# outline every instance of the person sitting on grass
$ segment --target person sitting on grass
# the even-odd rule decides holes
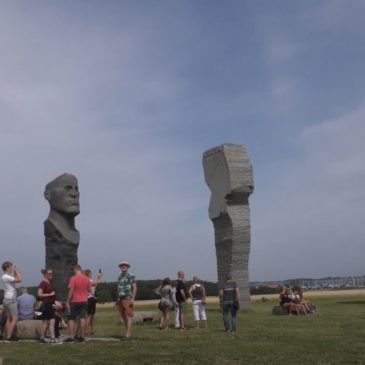
[[[280,306],[287,311],[290,316],[293,313],[299,315],[300,313],[300,306],[294,302],[292,298],[291,297],[291,290],[287,288],[284,288],[282,292],[280,294]]]
[[[296,292],[299,304],[305,309],[306,313],[311,314],[315,313],[313,309],[311,309],[311,305],[309,301],[304,299],[303,294],[304,291],[303,288],[301,288]]]

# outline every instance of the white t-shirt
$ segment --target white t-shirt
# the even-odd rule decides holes
[[[14,277],[8,274],[4,274],[1,279],[3,281],[4,289],[4,299],[12,299],[16,300],[17,294],[17,290],[16,292],[15,284],[12,282],[16,279]]]
[[[94,284],[95,282],[91,279],[90,278],[90,283],[91,287],[89,292],[88,294],[88,298],[95,297],[96,288]]]

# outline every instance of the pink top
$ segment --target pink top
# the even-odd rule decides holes
[[[76,274],[70,278],[68,286],[69,289],[73,289],[73,293],[71,298],[70,301],[71,303],[80,302],[87,302],[88,300],[88,296],[91,286],[90,279],[86,276],[82,274]]]

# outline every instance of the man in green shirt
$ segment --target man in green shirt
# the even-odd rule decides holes
[[[125,338],[130,340],[131,335],[133,312],[133,308],[136,295],[137,291],[137,285],[135,275],[127,272],[130,266],[128,262],[123,261],[118,265],[121,269],[121,273],[118,279],[118,299],[117,306],[122,320],[126,328],[126,333]]]

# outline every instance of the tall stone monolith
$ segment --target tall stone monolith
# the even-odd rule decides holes
[[[69,278],[73,275],[73,268],[78,262],[78,258],[77,254],[80,237],[79,232],[75,226],[75,217],[80,213],[79,202],[79,191],[77,178],[73,175],[66,173],[59,176],[47,184],[45,188],[44,196],[50,205],[50,212],[48,217],[44,223],[44,228],[46,252],[46,261],[45,263],[47,268],[52,268],[54,274],[53,279],[53,284],[56,294],[58,300],[63,301],[67,300]]]
[[[218,283],[220,288],[224,281],[225,274],[230,274],[239,287],[240,293],[240,309],[250,309],[249,277],[248,270],[251,237],[250,230],[250,220],[249,197],[254,188],[252,166],[244,146],[235,144],[224,144],[205,151],[203,158],[205,180],[211,192],[211,197],[209,207],[209,216],[213,223],[215,232],[215,242],[217,261]]]

